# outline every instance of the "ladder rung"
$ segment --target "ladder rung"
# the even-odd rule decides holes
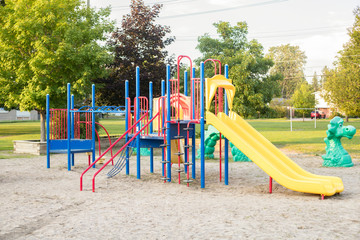
[[[184,155],[184,153],[178,152],[173,154],[179,156],[181,155]]]
[[[167,164],[165,163],[170,163],[170,161],[160,161],[160,163]]]
[[[192,130],[194,129],[192,128],[184,128],[183,130],[187,131]]]
[[[194,164],[190,162],[189,162],[182,163],[186,166],[192,165]]]
[[[177,169],[174,171],[179,172],[184,172],[184,170],[182,169]]]
[[[184,148],[190,148],[194,146],[188,145],[184,145]]]
[[[192,183],[194,181],[189,179],[187,180],[183,180],[183,182],[188,183]]]
[[[169,144],[161,144],[160,147],[165,147],[169,146]]]
[[[177,139],[183,139],[185,137],[183,136],[175,136],[172,138]]]
[[[163,180],[165,181],[170,179],[165,177],[164,177],[160,179]]]

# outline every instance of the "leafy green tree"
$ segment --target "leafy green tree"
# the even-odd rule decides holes
[[[306,56],[304,52],[300,50],[299,46],[292,46],[289,44],[275,47],[271,47],[267,56],[273,60],[275,64],[269,71],[273,74],[278,73],[282,75],[283,79],[279,81],[281,89],[281,96],[285,98],[290,98],[294,92],[297,85],[301,82],[305,81],[304,70],[304,66],[306,62]]]
[[[316,72],[315,72],[313,77],[312,80],[312,87],[315,92],[319,91],[320,89],[319,82]]]
[[[291,99],[293,107],[298,108],[314,108],[315,106],[315,96],[312,91],[310,85],[306,82],[302,82],[297,86]],[[304,120],[304,114],[312,110],[301,109],[297,110],[300,111],[303,115],[303,122]]]
[[[39,110],[41,118],[41,140],[45,141],[45,122],[46,94],[50,94],[52,107],[63,107],[66,103],[66,83],[72,83],[72,93],[76,95],[83,95],[91,90],[90,84],[92,79],[105,76],[108,71],[103,67],[113,58],[108,53],[107,48],[99,45],[98,41],[105,41],[105,34],[111,32],[114,24],[107,19],[110,13],[110,8],[96,10],[85,7],[80,0],[7,0],[5,6],[0,8],[0,67],[0,101],[8,108],[17,107],[21,110]]]
[[[328,75],[324,84],[324,88],[326,92],[324,96],[325,100],[335,105],[342,112],[346,115],[348,122],[348,116],[351,115],[360,116],[360,110],[360,56],[360,7],[358,6],[354,11],[355,21],[352,27],[348,32],[350,39],[339,53],[338,60],[335,64],[335,68],[328,71]]]
[[[135,95],[135,89],[136,85],[135,76],[136,66],[140,66],[140,77],[141,85],[140,92],[141,96],[148,96],[149,82],[153,82],[154,95],[157,96],[161,94],[161,80],[166,79],[166,63],[172,63],[167,61],[168,52],[164,49],[175,40],[172,36],[167,38],[164,36],[170,32],[170,27],[155,24],[155,20],[158,18],[162,5],[155,3],[152,7],[144,5],[144,0],[132,0],[130,6],[131,10],[130,14],[123,16],[121,27],[111,34],[111,38],[107,45],[112,49],[115,59],[108,67],[111,72],[109,77],[97,79],[95,82],[103,86],[98,93],[98,99],[100,103],[108,105],[124,105],[124,94],[125,80],[129,80],[130,94],[131,100]]]
[[[255,40],[247,41],[248,27],[247,22],[238,22],[235,26],[231,26],[229,22],[220,22],[213,24],[217,28],[218,38],[212,38],[207,34],[198,38],[198,42],[197,49],[204,55],[196,61],[199,62],[210,58],[214,59],[218,59],[223,63],[229,64],[229,76],[233,81],[236,91],[233,103],[233,110],[245,117],[255,116],[265,113],[269,109],[268,104],[271,100],[278,92],[278,86],[277,82],[281,76],[267,73],[273,64],[271,59],[264,57],[262,45]],[[212,77],[214,74],[214,68],[213,64],[206,64],[206,75]]]

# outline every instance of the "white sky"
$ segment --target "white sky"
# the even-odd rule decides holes
[[[160,18],[156,21],[160,24],[170,26],[172,31],[171,35],[176,37],[176,41],[168,47],[169,53],[177,55],[189,55],[193,60],[201,55],[195,48],[197,44],[197,37],[207,33],[216,37],[216,31],[212,24],[219,21],[227,21],[234,25],[240,21],[247,21],[249,28],[248,40],[256,39],[264,46],[265,54],[270,47],[285,44],[298,45],[307,57],[307,63],[304,70],[309,82],[315,71],[319,74],[325,65],[331,67],[337,53],[348,40],[347,30],[354,22],[353,10],[360,4],[360,0],[156,0],[145,0],[145,4],[149,5],[160,2],[164,5],[161,11]],[[111,18],[116,20],[119,26],[123,15],[129,13],[130,0],[90,0],[91,6],[97,8],[112,5],[112,11]]]

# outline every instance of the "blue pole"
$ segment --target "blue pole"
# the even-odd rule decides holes
[[[70,95],[70,83],[68,83],[67,86],[67,147],[68,165],[68,171],[71,171],[71,137],[70,128],[71,124],[70,113],[70,100],[71,102]]]
[[[205,159],[204,155],[205,153],[204,145],[205,137],[205,131],[204,127],[205,123],[204,118],[204,81],[205,83],[204,74],[204,62],[201,62],[200,67],[200,105],[201,111],[200,109],[201,117],[200,115],[201,133],[201,140],[200,144],[201,150],[201,188],[205,188]]]
[[[153,83],[151,82],[149,82],[149,102],[150,100],[149,107],[149,119],[152,119],[153,115]],[[150,173],[153,173],[153,148],[150,148]],[[149,126],[150,128],[150,134],[154,133],[153,132],[153,123],[151,122]]]
[[[73,140],[74,136],[74,114],[72,111],[71,116],[71,137]],[[71,109],[74,109],[74,96],[72,93],[71,98]],[[74,160],[74,155],[76,154],[72,153],[71,156],[72,167],[73,166],[74,166],[75,161]]]
[[[127,131],[128,130],[130,126],[128,126],[128,122],[131,115],[131,113],[129,117],[128,111],[131,109],[128,109],[128,105],[129,89],[129,82],[127,79],[125,82],[125,131]],[[129,175],[129,149],[127,146],[126,151],[126,175]],[[125,139],[126,142],[128,142],[128,134],[126,134]]]
[[[95,107],[95,84],[92,84],[92,110],[93,108],[92,117],[92,162],[95,162],[95,111],[94,113]],[[94,163],[93,168],[95,168],[95,164]]]
[[[188,73],[186,70],[184,73],[184,95],[187,96],[188,96]]]
[[[136,120],[137,122],[140,118],[140,106],[139,102],[140,92],[140,69],[137,65],[136,70]],[[140,163],[140,134],[138,134],[136,139],[137,139],[136,143],[137,153],[137,179],[139,179],[141,178]],[[137,126],[137,131],[141,129],[141,126],[139,122]]]
[[[168,121],[166,126],[167,130],[166,128],[167,154],[167,174],[168,182],[171,182],[171,136],[170,129],[171,125],[169,121],[171,120],[171,104],[170,100],[171,94],[170,81],[170,66],[168,63],[166,70],[166,74],[167,92],[167,116],[166,120]]]
[[[194,132],[193,130],[192,141],[192,178],[195,179],[196,175],[196,143],[195,145],[196,137],[195,130],[196,124],[193,124]],[[195,90],[195,86],[194,81],[193,82],[191,78],[190,81],[191,79],[192,89],[193,89],[192,94],[193,100],[191,104],[193,105],[192,108],[193,109],[192,118],[193,120],[195,117],[195,93],[194,95]],[[194,66],[192,69],[192,77],[195,78],[196,71]]]
[[[187,96],[188,96],[188,73],[186,70],[184,73],[184,95]],[[185,163],[189,162],[188,161],[188,155],[186,151],[184,159]],[[188,140],[185,136],[184,141],[184,145],[187,146],[188,144]],[[185,173],[187,173],[187,167],[184,168]],[[189,151],[189,148],[187,148],[187,151]]]
[[[192,104],[191,102],[192,106],[192,118],[190,119],[194,119],[195,117],[195,83],[191,78],[192,90]],[[195,78],[196,74],[195,76],[196,70],[195,72],[195,67],[193,67],[192,70],[192,77]]]
[[[164,127],[165,111],[164,112],[165,108],[163,103],[160,103],[161,108],[162,106],[161,113],[162,115],[161,120],[162,118],[160,129],[161,127],[161,131],[164,131],[162,130]],[[161,96],[165,96],[165,82],[163,79],[161,82]],[[162,176],[166,175],[165,174],[164,164],[162,164]],[[165,147],[164,150],[162,152],[162,162],[166,161],[165,160],[164,154],[165,150]],[[163,99],[160,101],[164,101]]]
[[[224,181],[225,185],[228,185],[228,152],[229,142],[227,138],[225,138],[225,144],[224,149],[225,153],[224,170]],[[226,91],[224,91],[225,107],[225,114],[229,115],[228,114],[228,103],[227,98]],[[225,68],[225,78],[229,78],[228,71],[228,66],[226,63]]]
[[[49,104],[50,106],[49,94],[47,94],[46,97],[46,136],[47,146],[46,144],[47,152],[47,168],[50,168],[50,135],[50,124],[49,126],[50,120],[50,109]]]

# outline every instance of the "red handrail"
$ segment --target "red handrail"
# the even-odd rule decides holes
[[[82,191],[82,182],[83,176],[91,167],[95,165],[98,160],[99,160],[111,149],[127,134],[143,119],[147,115],[144,115],[137,121],[122,135],[102,154],[81,174],[80,181],[80,191]],[[116,156],[119,152],[117,152],[111,159]]]
[[[137,132],[128,142],[124,144],[118,152],[103,165],[94,175],[92,180],[93,186],[93,192],[95,192],[95,178],[99,172],[101,172],[109,163],[111,161],[122,151],[124,150],[124,148],[128,146],[132,140],[140,134],[159,114],[159,112],[138,131]],[[148,115],[148,113],[144,115],[144,117]]]

